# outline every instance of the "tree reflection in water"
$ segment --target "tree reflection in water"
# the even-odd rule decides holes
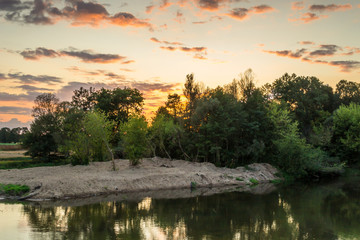
[[[291,186],[266,195],[256,195],[236,192],[182,199],[156,199],[146,198],[141,201],[104,202],[90,205],[71,207],[47,207],[24,205],[24,211],[34,232],[50,239],[173,239],[324,239],[328,240],[341,238],[346,239],[360,238],[360,189],[350,184],[320,186]]]

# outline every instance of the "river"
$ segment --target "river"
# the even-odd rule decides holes
[[[73,202],[54,203],[0,202],[0,239],[4,240],[27,239],[92,239],[96,240],[107,239],[246,239],[315,239],[319,240],[346,239],[360,239],[360,189],[359,178],[340,180],[321,184],[282,186],[267,194],[257,194],[238,192],[229,192],[206,196],[198,196],[189,198],[163,199],[146,197],[139,199],[125,199],[117,201],[104,201],[90,204]]]

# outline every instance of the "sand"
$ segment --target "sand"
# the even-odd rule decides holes
[[[28,185],[31,189],[30,200],[53,200],[101,196],[110,194],[133,193],[144,193],[152,191],[159,192],[167,190],[180,189],[190,189],[192,185],[199,189],[205,188],[214,189],[225,187],[234,186],[245,191],[251,191],[256,193],[256,188],[250,188],[252,184],[249,179],[254,178],[259,182],[259,186],[264,183],[268,183],[272,180],[279,178],[275,176],[277,170],[269,164],[263,163],[257,163],[249,165],[247,169],[240,167],[235,169],[223,168],[218,168],[210,163],[196,163],[180,160],[173,160],[158,158],[142,159],[140,166],[130,166],[128,160],[116,160],[116,171],[112,170],[111,162],[93,162],[86,166],[76,166],[68,165],[52,167],[41,167],[22,169],[0,170],[0,183],[7,184],[13,184]],[[211,192],[211,190],[206,190],[206,192]]]

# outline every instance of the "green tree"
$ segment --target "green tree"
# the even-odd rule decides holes
[[[147,155],[148,149],[148,142],[147,138],[148,128],[146,120],[144,116],[133,115],[127,122],[122,125],[122,141],[125,155],[129,158],[131,165],[135,165],[139,164],[141,158]]]
[[[178,141],[178,133],[180,130],[180,126],[174,123],[174,120],[163,115],[157,115],[153,120],[150,129],[149,127],[150,137],[150,143],[154,156],[165,156],[170,159],[172,159],[171,155],[178,156],[176,149]]]
[[[295,115],[296,119],[299,123],[299,126],[303,134],[308,137],[311,132],[313,124],[321,123],[325,120],[323,116],[329,116],[323,112],[332,113],[335,108],[335,98],[331,87],[322,83],[317,77],[308,77],[285,74],[273,83],[273,90],[272,92],[275,99],[286,102],[291,110]]]
[[[41,159],[45,161],[49,161],[57,155],[59,143],[61,142],[60,125],[59,115],[58,117],[57,111],[59,100],[54,94],[42,94],[36,97],[32,115],[35,118],[30,127],[30,132],[25,135],[23,145],[28,149],[27,153],[33,158],[37,158]]]
[[[335,94],[339,99],[339,104],[349,105],[351,102],[355,103],[360,104],[360,83],[344,80],[342,80],[337,83],[336,88]]]
[[[334,133],[332,141],[334,153],[344,159],[351,164],[360,163],[360,105],[351,102],[349,106],[342,105],[339,109],[335,111],[334,116]]]
[[[95,111],[88,111],[84,117],[82,123],[82,127],[77,131],[73,135],[70,139],[69,143],[69,147],[71,151],[71,158],[73,164],[88,164],[89,161],[105,161],[111,158],[114,171],[115,169],[115,165],[114,158],[110,144],[113,126],[114,124],[106,118],[105,114]]]

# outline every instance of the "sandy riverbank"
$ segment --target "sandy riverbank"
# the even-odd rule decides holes
[[[112,171],[111,166],[111,162],[95,162],[91,163],[87,166],[73,166],[69,165],[52,167],[41,167],[24,169],[0,170],[0,183],[7,184],[23,184],[28,185],[31,189],[32,195],[31,199],[36,200],[74,198],[96,196],[105,194],[156,191],[174,189],[190,189],[191,183],[194,182],[198,188],[207,187],[215,187],[238,186],[246,191],[249,190],[250,179],[253,178],[259,181],[259,183],[267,183],[272,180],[277,178],[275,175],[277,170],[269,164],[251,164],[248,169],[241,167],[235,169],[219,168],[210,163],[194,163],[181,160],[177,160],[171,161],[167,159],[155,158],[143,159],[140,165],[135,167],[129,166],[128,160],[116,160],[117,171]]]

